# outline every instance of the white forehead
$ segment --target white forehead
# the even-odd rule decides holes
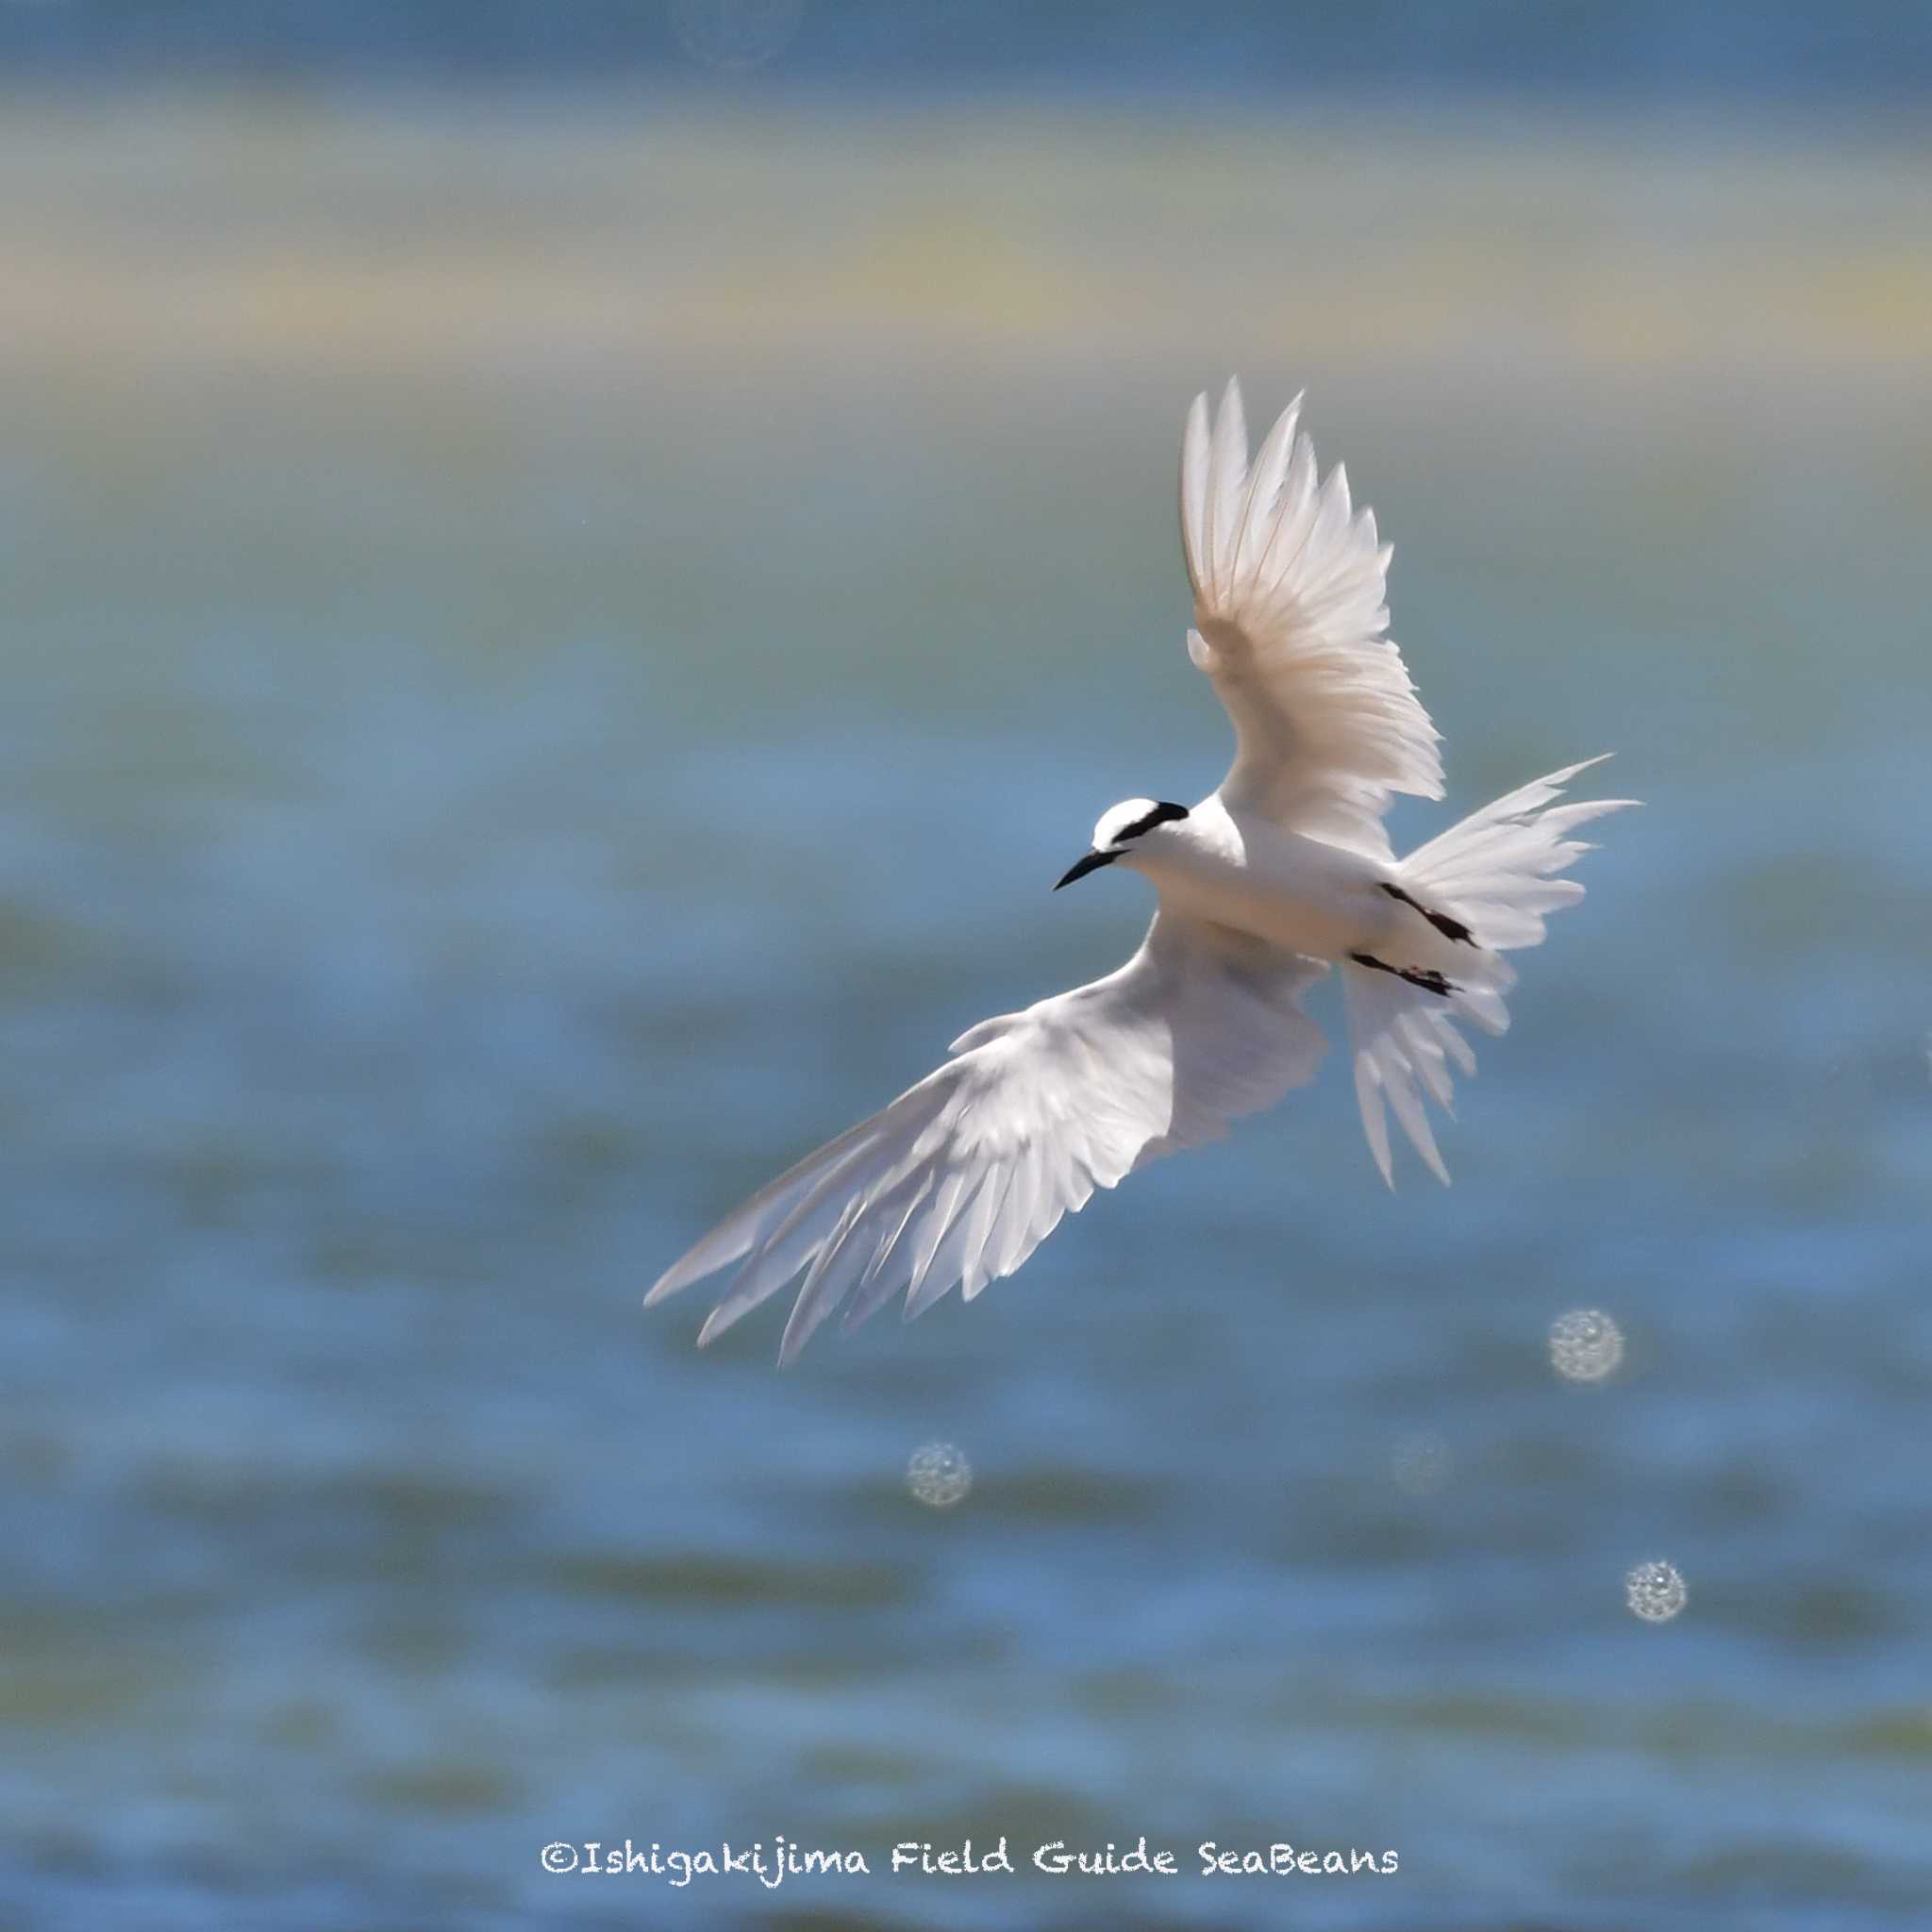
[[[1117,842],[1124,828],[1136,824],[1157,809],[1157,801],[1146,798],[1133,798],[1115,805],[1108,809],[1097,822],[1092,838],[1092,847],[1096,850],[1107,850]]]

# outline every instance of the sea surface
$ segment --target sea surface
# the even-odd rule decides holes
[[[1136,114],[361,108],[192,98],[10,115],[0,325],[0,1923],[52,1929],[1359,1927],[1399,1932],[1917,1932],[1932,1921],[1932,205],[1925,151],[1801,130],[1475,117],[1383,130],[1252,117],[1208,133]],[[1646,803],[1609,822],[1442,1136],[1453,1190],[1405,1159],[1390,1194],[1365,1152],[1341,1055],[1284,1108],[1100,1199],[976,1303],[822,1337],[782,1374],[774,1308],[700,1354],[701,1291],[642,1313],[643,1287],[742,1193],[925,1072],[965,1025],[1116,964],[1149,911],[1133,877],[1047,891],[1115,798],[1198,796],[1224,768],[1226,726],[1188,659],[1172,479],[1186,403],[1239,368],[1257,419],[1308,386],[1307,423],[1394,540],[1393,630],[1447,740],[1450,800],[1399,812],[1399,844],[1544,770],[1614,748],[1591,783]],[[591,1845],[710,1855],[779,1839],[865,1857],[865,1876],[586,1873]],[[1394,1874],[1202,1876],[1215,1848],[1395,1853]],[[1610,1314],[1626,1347],[1601,1383],[1554,1372],[1550,1324],[1580,1307]],[[1005,1840],[1014,1874],[891,1873],[892,1847]],[[1130,1851],[1143,1836],[1175,1875],[1045,1875],[1033,1848]],[[964,1455],[972,1486],[947,1508],[911,1495],[908,1461],[935,1441]],[[1673,1563],[1689,1600],[1655,1624],[1625,1607],[1628,1570]]]

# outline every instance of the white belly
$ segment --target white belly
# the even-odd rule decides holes
[[[1355,951],[1370,950],[1395,926],[1399,905],[1380,889],[1388,871],[1373,859],[1316,841],[1269,828],[1264,837],[1250,836],[1238,851],[1190,854],[1185,866],[1149,868],[1164,900],[1180,909],[1253,934],[1283,947],[1316,958],[1339,960]]]

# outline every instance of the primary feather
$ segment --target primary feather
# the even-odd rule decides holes
[[[785,1361],[858,1290],[848,1319],[857,1322],[904,1290],[911,1316],[959,1284],[966,1298],[1018,1268],[1062,1218],[1152,1158],[1222,1135],[1234,1119],[1267,1107],[1313,1074],[1324,1041],[1296,1004],[1302,990],[1327,969],[1236,932],[1160,912],[1135,956],[1110,975],[970,1029],[947,1062],[880,1112],[808,1157],[745,1204],[667,1271],[646,1295],[647,1306],[742,1257],[743,1265],[706,1322],[700,1340],[709,1341],[805,1271],[780,1350]]]
[[[1387,637],[1386,572],[1391,550],[1379,544],[1373,512],[1352,512],[1345,472],[1339,466],[1319,483],[1312,441],[1296,428],[1301,398],[1285,410],[1249,465],[1240,386],[1231,380],[1210,427],[1206,395],[1197,398],[1186,423],[1181,465],[1182,541],[1195,606],[1190,657],[1209,675],[1237,732],[1237,756],[1220,794],[1227,804],[1385,859],[1392,855],[1381,823],[1393,792],[1441,798],[1444,790],[1438,734],[1418,699],[1395,642]]]

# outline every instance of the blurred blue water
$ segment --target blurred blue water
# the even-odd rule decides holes
[[[980,1302],[823,1341],[780,1377],[772,1319],[694,1352],[699,1299],[640,1314],[644,1283],[740,1194],[925,1070],[963,1025],[1117,961],[1146,916],[1137,881],[1046,891],[1110,799],[1206,790],[1224,761],[1224,725],[1185,658],[1169,473],[1192,367],[1025,381],[882,362],[863,373],[610,387],[616,374],[273,381],[242,366],[94,418],[17,389],[0,530],[12,614],[0,635],[0,1174],[10,1398],[0,1419],[0,1908],[46,1926],[697,1924],[1917,1927],[1932,1896],[1931,1553],[1919,1443],[1932,1375],[1924,1204],[1932,1141],[1927,943],[1925,417],[1881,395],[1599,402],[1341,375],[1315,396],[1312,425],[1396,537],[1395,629],[1449,742],[1453,810],[1599,748],[1648,809],[1612,822],[1443,1140],[1457,1186],[1378,1185],[1338,1064],[1284,1109],[1098,1202]],[[1397,1878],[966,1881],[876,1875],[896,1840],[1157,1843],[1397,1848]],[[566,1880],[539,1870],[547,1840],[710,1845],[785,1836],[871,1858],[870,1880]],[[1601,1389],[1551,1374],[1547,1324],[1579,1305],[1616,1314],[1631,1357]],[[905,1494],[907,1457],[934,1438],[965,1449],[975,1486],[942,1515]],[[1684,1570],[1690,1609],[1650,1628],[1623,1607],[1623,1573],[1657,1554]],[[1393,1479],[1413,1438],[1440,1438],[1445,1482],[1419,1496]],[[1257,411],[1303,372],[1250,370]]]
[[[1067,95],[1204,96],[1199,113],[1230,97],[1306,98],[1334,89],[1390,101],[1504,94],[1549,102],[1780,102],[1854,113],[1922,101],[1932,89],[1932,17],[1911,0],[1713,0],[1690,8],[1661,0],[1580,0],[1557,8],[1520,0],[1386,0],[1357,9],[1252,0],[1195,11],[1150,0],[1118,0],[1106,7],[1041,7],[1020,0],[577,0],[567,8],[527,0],[208,0],[193,8],[156,8],[133,0],[18,0],[0,10],[0,58],[17,81],[61,83],[247,76],[286,85],[579,86],[622,79],[672,87],[710,81],[893,94],[992,88]]]

